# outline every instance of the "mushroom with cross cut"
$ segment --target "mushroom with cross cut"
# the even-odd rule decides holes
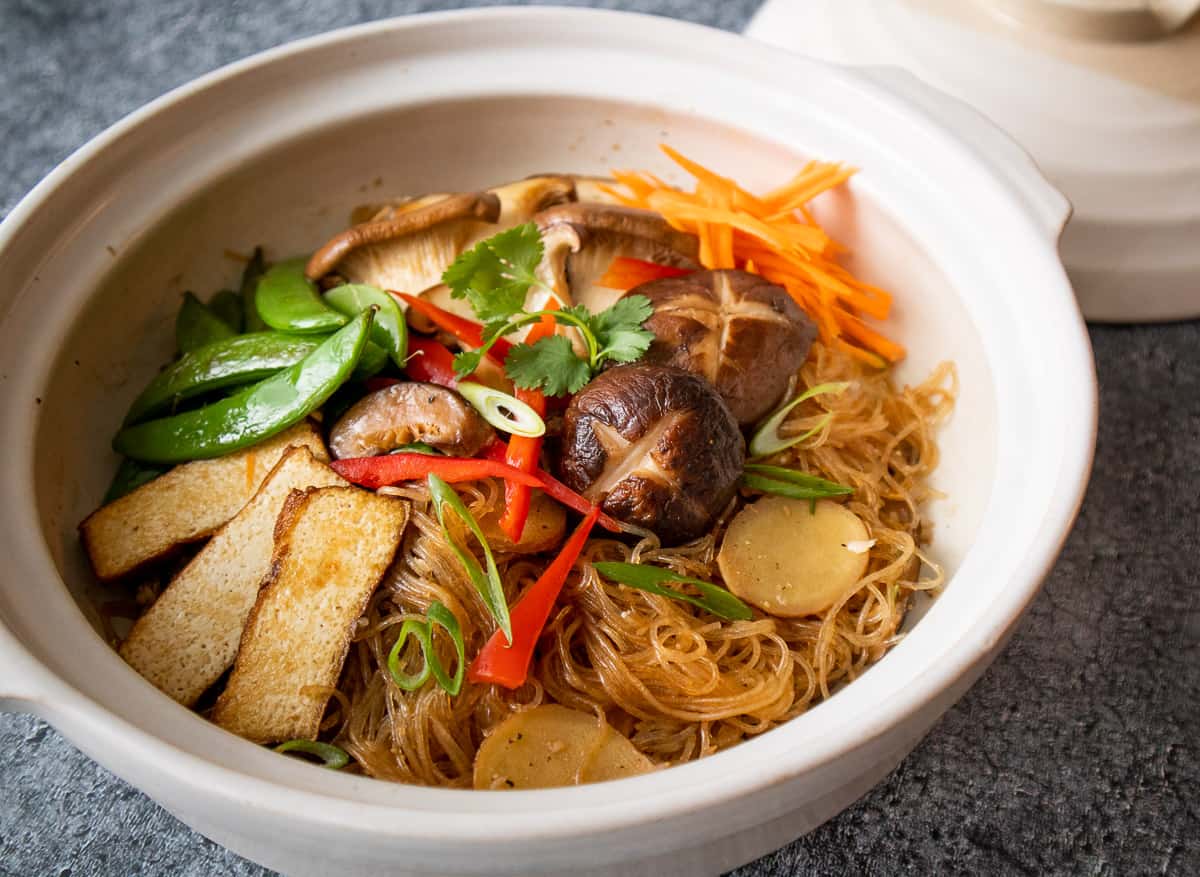
[[[704,534],[733,497],[745,460],[744,439],[730,410],[708,380],[680,369],[639,363],[615,367],[601,374],[574,396],[565,414],[560,467],[565,482],[614,518],[654,531],[665,544],[677,544]]]
[[[642,284],[628,293],[647,296],[656,310],[644,326],[656,335],[644,361],[679,367],[707,378],[721,394],[739,423],[746,426],[759,420],[780,402],[791,378],[806,357],[817,330],[784,289],[755,274],[737,270],[701,271]]]

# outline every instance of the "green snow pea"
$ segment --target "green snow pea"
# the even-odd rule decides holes
[[[185,354],[158,374],[132,404],[125,421],[126,426],[169,408],[173,403],[214,390],[258,381],[299,362],[319,346],[322,338],[310,336],[298,336],[272,332],[264,332],[241,335],[214,342]]]
[[[408,339],[406,321],[395,299],[381,289],[363,284],[347,284],[330,289],[324,296],[325,302],[346,316],[351,317],[372,305],[379,308],[372,326],[372,341],[386,350],[397,367],[403,368],[407,355]]]
[[[176,338],[179,351],[185,353],[210,343],[232,337],[236,334],[233,328],[223,321],[194,295],[190,292],[185,292],[176,319]]]
[[[114,437],[113,448],[119,453],[144,463],[174,464],[197,459],[218,457],[257,443],[292,426],[321,406],[351,375],[367,343],[374,312],[372,308],[362,313],[324,341],[302,361],[235,394],[198,409],[124,428]]]
[[[321,333],[335,330],[349,322],[347,317],[324,302],[318,292],[316,285],[304,274],[305,258],[295,258],[278,263],[266,271],[259,280],[255,294],[255,302],[259,316],[269,327],[281,331],[301,333]]]
[[[239,289],[243,313],[242,330],[248,332],[257,332],[264,331],[267,327],[258,314],[255,301],[255,293],[259,280],[265,270],[265,266],[261,247],[257,247],[244,270]]]
[[[209,301],[208,307],[214,314],[238,333],[242,332],[244,323],[241,299],[238,293],[232,290],[224,289],[216,293]]]
[[[385,349],[368,340],[351,379],[362,380],[375,376],[388,365],[389,354]]]

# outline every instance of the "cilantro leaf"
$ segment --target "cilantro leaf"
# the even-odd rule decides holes
[[[592,327],[598,337],[613,328],[639,327],[654,314],[654,309],[650,300],[646,295],[635,294],[623,297],[615,302],[607,309],[591,317]]]
[[[480,350],[462,352],[454,356],[453,365],[456,376],[460,378],[464,378],[470,375],[477,370],[481,363],[482,353]]]
[[[642,358],[655,336],[641,326],[653,313],[653,306],[649,299],[642,295],[632,295],[620,299],[604,311],[590,318],[590,325],[600,345],[599,359],[620,362],[630,362]]]
[[[608,333],[602,342],[605,346],[601,350],[598,358],[602,361],[612,361],[622,363],[632,362],[641,358],[649,348],[655,337],[653,333],[640,327],[617,328]]]
[[[506,371],[516,386],[525,389],[540,389],[548,395],[555,396],[578,392],[592,377],[588,363],[577,356],[568,337],[561,335],[553,335],[541,339],[532,345],[520,344],[513,347],[506,360]]]
[[[481,242],[460,255],[444,272],[442,280],[450,288],[452,297],[467,299],[478,318],[485,323],[502,322],[522,312],[527,292],[537,281],[535,270],[542,260],[543,247],[539,230],[534,223],[526,223],[505,231]]]

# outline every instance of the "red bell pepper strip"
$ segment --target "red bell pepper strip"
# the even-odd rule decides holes
[[[458,384],[453,365],[454,354],[445,346],[436,340],[410,336],[408,348],[408,357],[404,369],[407,375],[414,380],[438,384],[453,389]]]
[[[520,541],[528,516],[532,495],[529,487],[512,482],[505,482],[505,509],[497,524],[513,544]],[[513,435],[508,444],[506,463],[525,472],[533,472],[538,468],[543,438]],[[542,418],[546,413],[546,398],[540,390],[516,388],[515,397],[527,404]],[[524,342],[531,345],[544,338],[555,334],[557,326],[555,319],[547,315],[532,327]]]
[[[553,499],[579,513],[587,515],[599,507],[558,480],[543,470],[539,469],[534,474],[538,479],[540,488]],[[616,533],[623,532],[619,523],[608,515],[601,511],[597,522],[608,531]]]
[[[493,683],[511,689],[519,688],[526,680],[534,649],[568,575],[579,556],[593,527],[600,515],[599,508],[594,506],[566,542],[556,558],[510,610],[512,633],[511,647],[506,641],[502,631],[497,630],[477,655],[468,669],[468,679],[474,683]]]
[[[628,257],[616,257],[598,281],[600,286],[627,291],[641,284],[661,279],[682,276],[693,272],[689,269],[684,269],[661,265],[656,263]]]
[[[539,480],[538,487],[555,501],[585,516],[590,514],[597,506],[540,468],[531,473]],[[489,460],[502,462],[507,459],[508,444],[498,438],[482,450],[480,455]],[[619,522],[601,511],[598,521],[600,525],[611,532],[618,533],[623,532]]]
[[[450,484],[492,477],[515,481],[531,487],[538,487],[542,484],[535,475],[521,471],[501,462],[484,459],[434,456],[420,453],[397,453],[382,456],[340,459],[329,464],[334,471],[350,482],[372,489],[396,484],[404,481],[423,480],[432,472]]]
[[[470,348],[475,349],[484,346],[483,329],[481,324],[449,312],[428,301],[406,293],[390,292],[394,297],[398,297],[410,307],[425,316],[442,330],[455,336],[461,343]],[[487,356],[498,364],[503,365],[513,344],[501,337],[489,348]]]

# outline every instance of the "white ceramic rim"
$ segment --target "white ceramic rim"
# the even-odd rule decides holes
[[[1043,318],[1062,327],[1054,340],[1074,393],[1067,404],[1079,428],[1068,440],[1054,497],[1043,518],[1038,537],[1013,572],[1002,598],[991,604],[992,614],[966,637],[948,645],[940,661],[851,727],[834,726],[799,750],[770,735],[694,763],[670,769],[671,784],[659,782],[657,774],[593,786],[539,791],[485,792],[418,788],[424,801],[455,805],[422,810],[355,799],[368,783],[376,793],[382,784],[364,777],[324,775],[320,793],[251,776],[183,750],[136,727],[66,683],[34,659],[5,627],[0,626],[0,648],[11,668],[24,675],[29,703],[95,754],[107,749],[133,751],[181,786],[202,787],[210,796],[287,818],[302,814],[298,821],[392,837],[451,842],[517,841],[524,837],[569,838],[601,833],[729,802],[822,766],[880,736],[930,702],[970,669],[993,654],[1049,572],[1082,501],[1094,449],[1096,418],[1095,387],[1088,336],[1050,238],[1036,264],[1048,281]],[[450,22],[509,17],[543,20],[567,15],[577,27],[618,21],[626,28],[643,28],[705,49],[734,53],[745,50],[739,37],[700,26],[649,16],[593,10],[533,8],[503,8],[439,13],[369,23],[294,42],[225,67],[174,90],[121,120],[71,155],[16,206],[0,227],[0,251],[7,247],[49,198],[89,161],[151,117],[223,82],[311,49],[350,42],[368,36]],[[805,61],[858,92],[888,102],[899,112],[891,93],[877,82],[845,68]],[[965,160],[987,167],[986,163],[921,110],[908,111]],[[1046,232],[1044,217],[1012,181],[997,180],[1029,222]],[[801,63],[789,54],[755,45],[753,51],[781,63]],[[26,472],[23,496],[14,499],[33,501],[33,475]],[[307,780],[312,767],[291,765],[290,774]],[[469,819],[446,820],[447,810],[459,809]],[[399,800],[415,787],[395,786],[393,797]],[[42,545],[45,566],[54,566]]]

